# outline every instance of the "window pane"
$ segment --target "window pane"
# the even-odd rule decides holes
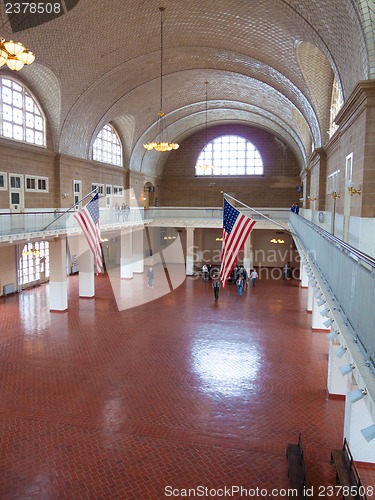
[[[121,144],[119,139],[115,130],[111,125],[107,124],[103,128],[99,133],[96,138],[93,145],[93,159],[97,161],[109,163],[117,165],[122,165],[122,153]]]
[[[34,99],[29,95],[24,87],[11,80],[4,78],[0,78],[0,112],[3,118],[2,125],[1,134],[6,137],[39,145],[45,145],[45,124],[44,119]],[[35,134],[36,130],[38,130],[38,134]]]
[[[246,139],[242,137],[232,135],[230,136],[222,136],[215,139],[206,145],[199,155],[196,164],[197,166],[202,165],[212,164],[213,168],[210,170],[196,169],[196,175],[263,175],[263,163],[260,153],[252,143]]]

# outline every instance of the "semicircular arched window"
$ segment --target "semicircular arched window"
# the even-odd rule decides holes
[[[233,135],[226,135],[214,139],[205,146],[199,155],[196,166],[196,176],[234,176],[263,175],[263,160],[257,148],[248,140],[242,137]]]
[[[106,124],[97,135],[95,140],[93,144],[93,149],[92,154],[93,160],[101,162],[115,165],[122,166],[122,149],[121,142],[117,133],[114,127],[110,124]]]
[[[3,137],[20,141],[40,146],[46,146],[46,131],[45,118],[40,107],[33,96],[28,92],[26,88],[10,78],[3,78],[0,78],[0,135]]]

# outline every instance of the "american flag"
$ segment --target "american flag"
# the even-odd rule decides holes
[[[93,254],[97,272],[100,273],[103,269],[102,257],[100,239],[100,230],[99,201],[98,192],[95,195],[84,208],[74,215],[74,217],[78,222]]]
[[[225,286],[237,260],[238,256],[244,245],[255,223],[255,221],[242,214],[225,199],[224,200],[223,225],[223,239],[221,260],[220,279],[224,286]]]

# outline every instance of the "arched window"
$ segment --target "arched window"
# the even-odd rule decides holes
[[[332,90],[331,102],[330,115],[330,128],[328,132],[329,137],[331,138],[338,128],[338,127],[334,121],[343,104],[343,100],[336,78],[334,79]]]
[[[23,86],[8,78],[0,78],[0,135],[7,138],[25,142],[41,146],[46,146],[45,119],[40,108],[33,97]]]
[[[96,161],[107,163],[120,166],[122,165],[122,150],[121,143],[117,134],[113,126],[106,124],[98,134],[94,142],[93,147],[93,159]]]
[[[207,144],[201,152],[198,158],[196,166],[196,175],[201,176],[213,175],[224,176],[261,175],[263,175],[263,162],[260,154],[256,147],[249,141],[242,137],[231,135],[225,135],[217,138]]]

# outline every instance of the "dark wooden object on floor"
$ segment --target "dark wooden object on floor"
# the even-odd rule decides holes
[[[297,444],[293,444],[289,443],[287,447],[286,454],[288,461],[288,474],[291,491],[292,490],[291,494],[291,498],[305,498],[304,491],[307,487],[306,471],[302,443],[301,433],[300,432]]]
[[[367,500],[367,497],[354,461],[345,437],[342,449],[335,449],[331,450],[331,463],[334,463],[336,468],[336,484],[340,484],[342,487],[342,497],[346,500]]]

